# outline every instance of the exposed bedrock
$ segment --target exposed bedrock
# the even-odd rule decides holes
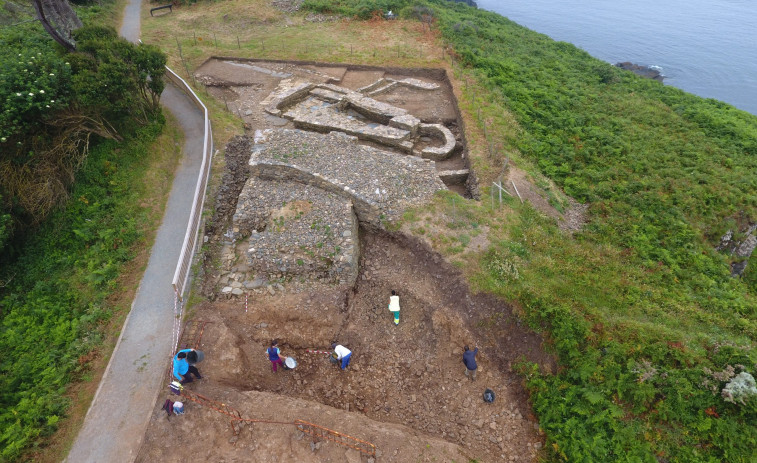
[[[755,237],[755,231],[757,231],[757,222],[747,226],[737,234],[732,230],[729,230],[721,239],[719,244],[716,248],[716,250],[730,254],[733,259],[731,263],[731,275],[734,277],[740,277],[746,268],[748,261],[757,245],[757,237]]]

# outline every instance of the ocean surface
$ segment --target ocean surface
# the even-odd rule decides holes
[[[572,43],[597,58],[613,64],[628,61],[645,66],[657,66],[665,77],[664,83],[703,97],[718,99],[757,115],[757,0],[523,0],[476,0],[479,7],[502,15],[530,29],[547,35],[556,40]]]

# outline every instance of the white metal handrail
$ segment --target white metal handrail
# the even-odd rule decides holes
[[[190,268],[196,245],[204,202],[206,189],[209,177],[213,145],[212,131],[207,108],[187,83],[172,70],[166,66],[168,78],[180,89],[185,92],[204,113],[204,134],[202,163],[195,190],[191,212],[180,255],[172,282],[173,287],[177,297],[182,301],[188,280]]]

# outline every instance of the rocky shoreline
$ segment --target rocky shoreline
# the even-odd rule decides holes
[[[661,74],[659,70],[654,67],[650,66],[639,65],[634,63],[628,62],[620,62],[613,65],[619,68],[632,72],[640,76],[662,82],[665,76]]]

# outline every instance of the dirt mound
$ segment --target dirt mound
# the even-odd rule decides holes
[[[167,418],[161,410],[153,417],[146,442],[136,460],[145,463],[160,461],[235,461],[317,463],[325,461],[351,463],[372,461],[405,462],[411,454],[414,461],[469,461],[468,452],[456,445],[401,425],[377,422],[359,414],[344,413],[337,409],[312,402],[264,392],[240,392],[228,389],[207,387],[207,393],[215,395],[228,404],[234,404],[242,415],[273,422],[238,425],[239,433],[235,436],[231,429],[231,423],[209,407],[201,408],[191,402],[186,406],[191,411],[182,416]],[[313,441],[312,437],[291,424],[295,420],[302,420],[351,435],[360,435],[360,439],[373,443],[377,448],[376,456],[372,459],[356,450],[325,441]]]

